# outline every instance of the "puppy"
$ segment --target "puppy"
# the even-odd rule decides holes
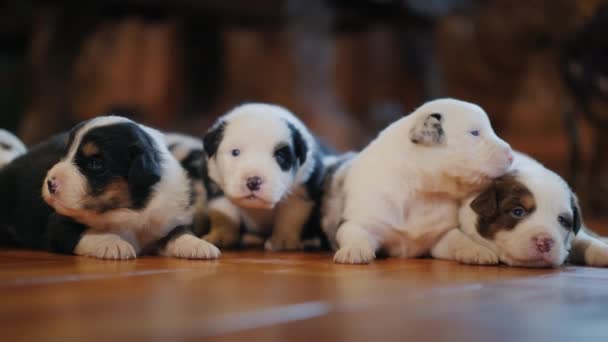
[[[105,116],[83,122],[66,134],[56,136],[35,147],[0,171],[0,188],[3,192],[0,209],[0,223],[4,236],[18,246],[61,253],[71,253],[105,259],[130,259],[141,253],[153,252],[175,257],[208,259],[219,257],[219,251],[215,246],[192,235],[189,231],[193,219],[194,207],[186,173],[165,146],[162,133],[119,116]]]
[[[203,238],[219,246],[228,247],[235,246],[240,241],[241,233],[255,234],[267,237],[264,248],[275,251],[300,249],[303,230],[307,227],[319,198],[323,170],[321,161],[322,153],[316,140],[301,121],[285,108],[269,104],[253,103],[240,106],[218,119],[204,137],[204,145],[206,153],[209,178],[219,186],[223,193],[221,197],[211,200],[209,204],[210,232]]]
[[[14,135],[10,132],[4,129],[0,129],[0,168],[11,162],[12,160],[26,152],[26,148],[24,144]]]
[[[496,136],[484,111],[477,105],[453,99],[440,99],[426,103],[407,116],[390,125],[373,141],[351,161],[344,177],[344,207],[336,237],[339,248],[334,257],[336,263],[368,263],[374,259],[377,251],[381,250],[390,256],[405,258],[417,257],[427,254],[444,233],[457,226],[459,201],[486,186],[494,178],[503,174],[511,164],[513,156],[510,146]]]
[[[563,179],[536,161],[520,153],[516,153],[513,165],[507,174],[496,179],[483,191],[468,198],[460,209],[460,229],[454,229],[445,235],[433,251],[433,256],[470,264],[496,264],[500,262],[513,266],[530,267],[556,267],[563,264],[569,256],[569,261],[575,264],[604,267],[608,266],[608,244],[601,241],[584,226],[576,197]]]
[[[195,210],[193,228],[196,235],[200,235],[207,229],[207,208],[208,192],[207,188],[211,186],[208,179],[206,171],[206,163],[202,139],[178,133],[166,133],[165,138],[166,144],[169,150],[178,161],[187,173],[192,188],[192,192]]]

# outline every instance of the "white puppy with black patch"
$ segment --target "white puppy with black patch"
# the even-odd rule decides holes
[[[510,146],[495,135],[485,111],[477,105],[453,99],[440,99],[426,103],[407,116],[393,123],[352,160],[344,177],[344,198],[343,211],[336,237],[339,248],[334,257],[336,263],[368,263],[374,259],[377,251],[381,250],[394,257],[411,258],[428,254],[444,233],[457,226],[459,201],[484,187],[494,178],[503,174],[511,164],[513,156]]]
[[[10,132],[4,129],[0,129],[0,168],[11,162],[15,158],[25,153],[27,149],[20,139]]]
[[[322,174],[321,153],[316,140],[303,123],[285,108],[270,104],[252,103],[239,106],[217,120],[204,137],[204,145],[207,156],[208,176],[222,191],[224,195],[209,202],[209,213],[211,224],[210,233],[203,238],[217,245],[227,247],[234,246],[240,242],[241,233],[251,233],[267,237],[265,248],[271,250],[295,250],[301,248],[301,239],[308,224],[320,193]]]
[[[558,175],[531,158],[520,153],[515,153],[515,160],[509,172],[493,181],[485,190],[472,196],[465,201],[460,211],[460,229],[451,230],[434,249],[434,257],[458,261],[469,264],[496,264],[500,262],[513,266],[530,267],[556,267],[563,264],[567,260],[575,264],[604,267],[608,266],[608,244],[603,242],[583,225],[580,209],[575,196],[565,181]]]
[[[131,259],[142,253],[157,253],[167,256],[204,259],[217,258],[220,253],[215,246],[193,235],[190,231],[194,210],[193,198],[186,173],[166,147],[163,135],[155,130],[119,116],[103,116],[83,122],[66,134],[55,136],[36,146],[0,171],[0,187],[4,193],[0,200],[0,239],[18,247],[40,249],[61,253],[69,253],[106,259]]]

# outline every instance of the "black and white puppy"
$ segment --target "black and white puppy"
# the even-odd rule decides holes
[[[186,171],[191,184],[195,210],[193,227],[193,231],[198,235],[202,234],[207,228],[207,211],[208,189],[211,185],[208,179],[206,169],[206,162],[202,139],[179,133],[165,133],[165,139],[167,146],[172,154]]]
[[[35,147],[0,171],[0,188],[3,192],[0,219],[3,236],[20,247],[46,250],[61,253],[69,253],[106,259],[131,259],[142,253],[152,252],[167,256],[204,259],[217,258],[220,253],[215,246],[194,236],[189,232],[194,212],[191,191],[186,173],[166,147],[163,135],[159,132],[119,116],[105,116],[83,122],[66,134],[58,135]]]
[[[320,196],[322,175],[322,153],[316,140],[303,123],[285,108],[270,104],[252,103],[239,106],[217,120],[204,137],[209,178],[223,191],[223,196],[209,202],[210,232],[203,238],[217,245],[228,247],[238,244],[242,233],[252,233],[267,237],[265,247],[269,250],[294,250],[302,248],[301,237]]]
[[[584,226],[580,209],[576,197],[567,184],[561,177],[526,155],[515,153],[515,160],[508,173],[494,180],[485,190],[472,196],[466,200],[460,210],[460,229],[454,229],[446,234],[434,249],[434,256],[470,264],[496,264],[500,262],[513,266],[528,267],[556,267],[568,260],[575,264],[603,267],[608,266],[608,246]]]
[[[0,168],[1,168],[9,163],[14,159],[19,156],[25,153],[27,149],[20,139],[10,132],[4,129],[0,129]]]

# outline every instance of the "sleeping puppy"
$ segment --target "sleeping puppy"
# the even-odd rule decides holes
[[[202,140],[194,137],[178,133],[165,133],[165,139],[168,149],[179,162],[187,173],[192,189],[192,193],[194,197],[194,202],[195,212],[194,217],[193,230],[197,235],[201,235],[205,231],[207,224],[207,205],[208,193],[207,188],[210,186],[206,172],[206,162]]]
[[[477,105],[453,99],[440,99],[426,103],[407,116],[390,125],[373,141],[351,161],[344,178],[344,207],[336,237],[339,248],[334,257],[336,263],[368,263],[374,259],[377,251],[382,251],[390,256],[404,258],[418,257],[427,254],[444,233],[457,226],[459,201],[486,186],[492,179],[501,175],[509,168],[513,158],[510,146],[496,136],[484,111]]]
[[[3,192],[0,219],[3,240],[12,242],[23,248],[43,249],[51,252],[68,253],[106,259],[129,259],[148,252],[176,257],[209,259],[219,257],[219,251],[215,246],[194,236],[189,232],[193,217],[194,207],[186,173],[165,146],[163,135],[159,132],[119,116],[107,116],[84,121],[67,134],[56,136],[35,147],[0,171],[0,188]]]
[[[500,262],[513,266],[532,267],[556,267],[563,264],[569,257],[569,261],[575,264],[604,267],[608,266],[608,244],[601,241],[591,232],[586,229],[582,221],[581,212],[576,197],[563,179],[536,161],[520,153],[516,153],[513,165],[508,173],[496,179],[483,191],[468,198],[460,210],[460,230],[456,229],[449,232],[435,248],[433,255],[439,258],[454,260],[470,264],[496,264]]]
[[[11,162],[12,160],[26,152],[26,148],[24,144],[14,135],[10,132],[4,129],[0,129],[0,168],[1,168]]]
[[[286,109],[276,105],[253,103],[239,106],[218,119],[204,137],[204,145],[206,153],[209,178],[223,191],[223,196],[209,202],[210,232],[203,238],[222,247],[230,247],[238,244],[242,233],[249,233],[267,237],[265,248],[274,251],[300,249],[302,236],[320,195],[320,185],[322,178],[321,152],[315,139],[302,122]]]

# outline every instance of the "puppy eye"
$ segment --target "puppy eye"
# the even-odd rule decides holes
[[[87,162],[86,166],[89,170],[97,172],[101,172],[105,169],[105,165],[103,159],[100,157],[91,157]]]
[[[10,150],[12,146],[6,143],[0,142],[0,148],[4,149],[5,150]]]
[[[569,229],[573,228],[572,227],[572,223],[571,220],[561,215],[558,216],[558,221],[562,227]]]
[[[470,131],[470,134],[474,136],[478,136],[480,135],[480,131],[478,130],[472,130],[474,131]]]
[[[238,157],[240,154],[240,150],[238,149],[235,149],[231,150],[231,153],[233,157]]]
[[[293,164],[293,160],[291,152],[289,148],[289,147],[286,146],[279,149],[274,153],[274,157],[277,163],[284,171],[289,169],[292,165]]]
[[[527,215],[527,211],[524,208],[520,207],[515,207],[511,212],[511,216],[517,219],[520,219],[526,216]]]

